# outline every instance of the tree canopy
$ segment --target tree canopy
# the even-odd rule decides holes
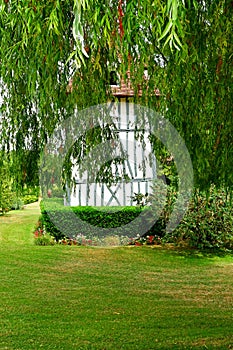
[[[5,153],[10,151],[16,162],[15,172],[19,183],[35,181],[35,177],[28,176],[33,170],[37,171],[38,157],[47,139],[58,122],[67,118],[72,114],[75,108],[81,109],[107,101],[111,95],[110,84],[110,71],[117,71],[121,77],[127,79],[129,70],[131,83],[135,91],[135,101],[154,109],[168,118],[184,139],[193,162],[196,187],[207,189],[211,183],[228,188],[232,188],[233,180],[233,115],[232,111],[233,93],[233,49],[233,4],[232,0],[169,0],[165,1],[131,0],[39,0],[0,0],[0,88],[2,97],[1,108],[1,146]],[[156,99],[153,92],[157,88],[160,92],[160,98]],[[140,86],[143,92],[139,100],[137,93]],[[148,73],[148,79],[143,79],[145,68]],[[25,154],[31,160],[25,163]]]

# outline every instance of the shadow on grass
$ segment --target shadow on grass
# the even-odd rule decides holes
[[[170,251],[172,254],[182,256],[188,258],[193,258],[200,259],[220,257],[221,258],[230,257],[228,256],[233,257],[233,251],[231,250],[215,249],[199,249],[188,247],[189,246],[182,247],[174,246],[174,245],[170,247],[164,247],[163,249]]]

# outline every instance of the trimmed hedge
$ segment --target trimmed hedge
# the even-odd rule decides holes
[[[108,207],[108,212],[104,211],[103,208],[97,208],[84,206],[74,207],[63,207],[60,202],[52,201],[47,201],[45,204],[42,200],[41,205],[41,214],[42,212],[41,222],[47,232],[58,240],[67,237],[73,238],[80,234],[83,234],[88,237],[113,235],[133,237],[140,235],[146,227],[152,226],[152,228],[144,234],[156,234],[155,231],[157,231],[153,225],[153,214],[151,209],[147,207],[142,208],[136,207]]]

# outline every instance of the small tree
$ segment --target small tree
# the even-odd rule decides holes
[[[1,210],[3,214],[10,209],[13,203],[14,197],[14,193],[12,190],[12,185],[9,174],[9,170],[4,161],[4,163],[0,168],[0,210]]]

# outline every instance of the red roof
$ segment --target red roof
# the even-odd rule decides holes
[[[128,78],[126,83],[124,79],[121,79],[120,84],[121,85],[111,85],[111,88],[113,96],[120,97],[133,97],[135,94],[135,92],[131,84],[130,80],[129,71],[128,74]],[[160,96],[160,92],[159,89],[155,88],[157,89],[154,90],[155,96]],[[140,86],[137,92],[138,97],[139,96],[142,96],[142,90]],[[144,75],[144,79],[147,80],[147,79]]]
[[[116,86],[112,85],[111,88],[113,96],[120,97],[133,97],[135,94],[134,90],[130,84],[126,84],[125,82],[121,82],[120,86]],[[154,90],[155,96],[160,96],[160,91],[157,89]],[[142,96],[142,90],[140,87],[137,93],[139,95],[137,96]]]
[[[128,71],[128,78],[126,83],[124,79],[121,79],[120,84],[121,85],[111,85],[111,89],[113,96],[120,97],[133,97],[135,94],[135,92],[130,81],[130,76]],[[67,93],[71,93],[73,90],[73,80],[72,77],[69,81],[67,88]],[[161,94],[159,90],[160,89],[155,88],[154,92],[155,96],[159,97]],[[139,88],[137,92],[138,97],[142,96],[142,89],[139,85]],[[144,75],[144,79],[147,80],[147,79]]]

